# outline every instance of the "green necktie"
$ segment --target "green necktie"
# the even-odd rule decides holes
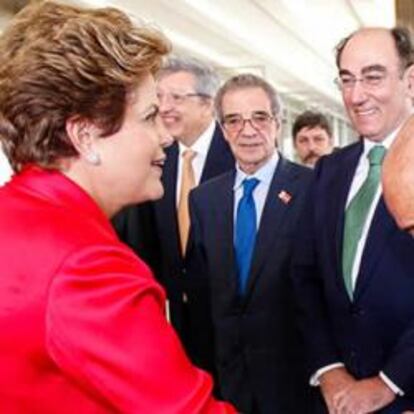
[[[346,289],[351,300],[353,299],[352,270],[358,243],[361,237],[365,222],[370,208],[378,188],[380,180],[381,170],[381,166],[386,150],[383,146],[377,145],[368,152],[369,167],[368,176],[357,193],[351,201],[345,213],[344,235],[343,239],[342,264],[343,276]]]

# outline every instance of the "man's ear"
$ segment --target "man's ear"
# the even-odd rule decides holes
[[[222,131],[223,135],[224,138],[227,143],[231,143],[230,142],[229,138],[228,133],[221,124],[220,122],[219,124]]]
[[[275,148],[279,148],[279,142],[281,138],[282,128],[282,121],[278,116],[274,115],[274,120],[276,129],[275,144]]]
[[[214,116],[215,109],[214,106],[214,102],[213,98],[207,98],[201,97],[200,100],[200,104],[203,108],[205,115],[209,117]]]
[[[92,165],[99,165],[101,162],[99,154],[96,148],[96,141],[98,139],[98,130],[93,123],[80,117],[70,117],[66,122],[66,132],[69,139],[81,158],[82,158]]]

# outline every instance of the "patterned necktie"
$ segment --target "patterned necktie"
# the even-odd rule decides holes
[[[383,146],[377,145],[368,152],[369,166],[368,176],[357,193],[351,201],[345,213],[345,218],[343,244],[343,249],[342,264],[343,276],[346,289],[351,300],[353,299],[353,294],[352,271],[358,244],[361,237],[366,219],[379,185],[381,170],[381,166],[386,150]]]
[[[188,239],[188,235],[190,226],[188,199],[190,191],[195,187],[195,178],[192,165],[192,161],[196,155],[195,151],[188,149],[183,152],[182,157],[182,169],[180,193],[177,212],[179,231],[181,251],[184,256]]]
[[[253,192],[260,181],[256,178],[252,178],[243,180],[243,195],[239,202],[237,210],[235,236],[235,249],[238,271],[239,292],[242,297],[245,292],[250,269],[252,256],[255,244],[256,232],[256,224],[257,220],[256,215],[256,209],[253,196]]]

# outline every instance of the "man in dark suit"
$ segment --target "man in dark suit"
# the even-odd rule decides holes
[[[208,363],[193,355],[191,343],[195,333],[188,331],[185,283],[185,265],[183,260],[188,228],[185,208],[187,204],[188,188],[183,192],[183,187],[188,187],[188,179],[184,180],[186,184],[181,185],[188,168],[184,168],[183,154],[192,151],[191,168],[192,177],[191,188],[234,167],[234,159],[227,143],[223,138],[221,129],[216,123],[214,117],[214,104],[213,99],[219,86],[218,76],[210,66],[193,58],[175,57],[166,62],[157,79],[157,92],[159,100],[160,114],[167,128],[176,141],[173,145],[166,149],[167,158],[162,179],[165,191],[164,197],[157,202],[133,207],[123,211],[115,220],[115,226],[121,238],[128,244],[153,268],[158,279],[166,288],[168,300],[167,307],[168,315],[194,361],[208,370]],[[182,212],[184,216],[182,227],[178,215]]]
[[[292,242],[312,171],[284,159],[276,150],[276,140],[280,133],[280,106],[275,89],[263,79],[253,75],[245,74],[229,79],[220,90],[216,98],[216,110],[237,163],[236,169],[213,179],[193,190],[190,196],[190,206],[192,229],[192,241],[188,253],[188,279],[193,285],[189,298],[192,315],[199,326],[203,324],[196,316],[201,303],[210,302],[215,341],[215,362],[220,390],[223,398],[232,402],[242,413],[281,414],[306,412],[306,383],[303,370],[301,349],[293,317],[289,274]],[[246,190],[252,182],[254,187],[248,196]]]
[[[346,109],[353,125],[361,137],[358,142],[320,160],[316,167],[314,183],[305,208],[295,256],[293,278],[309,360],[309,377],[312,385],[320,386],[325,408],[321,407],[319,412],[340,413],[398,413],[414,408],[414,242],[410,236],[399,230],[384,204],[380,182],[381,162],[386,150],[394,140],[400,127],[411,113],[414,91],[413,49],[408,31],[401,29],[366,28],[358,31],[342,41],[337,49],[338,82]]]

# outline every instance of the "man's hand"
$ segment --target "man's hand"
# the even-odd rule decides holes
[[[347,371],[344,367],[339,367],[328,371],[321,375],[320,380],[320,385],[321,391],[328,409],[329,414],[336,414],[339,412],[335,410],[334,403],[339,393],[341,396],[344,391],[352,386],[356,381]]]
[[[391,403],[396,397],[393,391],[384,383],[379,376],[354,382],[348,387],[340,391],[334,395],[333,400],[334,413],[341,414],[363,414],[375,412],[380,409]]]

